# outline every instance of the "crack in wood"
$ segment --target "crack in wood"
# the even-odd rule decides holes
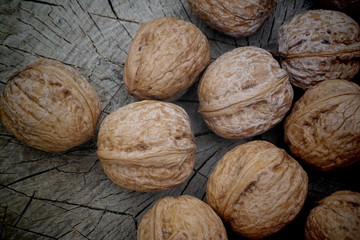
[[[52,3],[44,1],[38,0],[22,0],[25,2],[30,2],[40,4],[47,5],[55,7],[61,7],[65,8],[61,5]]]
[[[32,201],[35,194],[35,192],[33,192],[32,196],[30,198],[25,207],[21,213],[19,217],[14,226],[17,226],[20,221],[24,215],[26,211],[30,205]]]
[[[120,21],[131,23],[140,24],[138,25],[143,24],[137,21],[123,18],[115,17],[114,17],[103,15],[96,13],[90,13],[91,15],[95,15],[100,17],[107,18]]]

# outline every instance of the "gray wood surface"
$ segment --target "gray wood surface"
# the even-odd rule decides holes
[[[96,138],[80,146],[63,153],[47,153],[29,147],[18,141],[0,124],[0,239],[136,239],[137,227],[143,216],[153,205],[155,201],[165,196],[178,196],[182,194],[188,194],[204,200],[207,179],[217,161],[229,150],[242,143],[256,139],[268,140],[280,147],[286,149],[283,139],[283,122],[260,136],[242,140],[227,140],[213,134],[206,126],[197,111],[198,103],[195,84],[182,98],[175,103],[185,108],[191,119],[196,138],[197,148],[197,162],[189,179],[178,187],[165,191],[153,193],[141,193],[120,188],[109,180],[103,172],[96,154]],[[9,77],[30,63],[40,58],[47,58],[59,60],[73,67],[81,74],[85,76],[96,90],[101,100],[102,114],[99,122],[112,111],[136,100],[125,92],[122,76],[125,60],[133,37],[142,24],[155,18],[166,16],[173,16],[193,23],[205,33],[209,40],[213,59],[236,47],[250,45],[261,47],[276,55],[276,34],[280,25],[289,18],[314,6],[310,0],[279,0],[275,9],[260,31],[249,37],[235,39],[214,31],[196,18],[185,0],[0,0],[0,92],[3,89]],[[359,163],[354,166],[329,173],[316,172],[304,166],[309,175],[309,193],[304,208],[296,220],[279,233],[268,239],[303,239],[303,226],[308,212],[315,202],[337,190],[347,189],[359,191]],[[233,235],[229,230],[229,239],[241,239]],[[296,99],[303,93],[297,89]]]

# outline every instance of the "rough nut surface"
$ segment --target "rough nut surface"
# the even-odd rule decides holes
[[[150,100],[147,100],[139,102],[133,103],[120,108],[106,117],[100,127],[98,139],[98,148],[97,152],[104,170],[111,180],[120,186],[131,190],[142,191],[155,191],[167,189],[175,186],[185,181],[192,171],[195,160],[195,142],[188,115],[182,108],[174,104]]]
[[[307,91],[295,104],[292,112],[285,121],[285,140],[288,144],[292,153],[317,169],[325,171],[347,166],[359,160],[360,158],[360,87],[355,83],[343,80],[331,80],[320,83]]]
[[[227,153],[224,156],[217,164],[209,178],[206,193],[206,198],[208,203],[223,220],[230,225],[233,230],[240,235],[253,239],[257,239],[262,238],[277,232],[296,217],[303,205],[307,194],[308,184],[308,179],[305,172],[296,160],[295,160],[283,150],[278,148],[269,142],[263,141],[252,141],[238,146]]]
[[[265,21],[267,19],[276,3],[276,0],[235,0],[188,0],[188,2],[193,11],[197,16],[211,27],[228,35],[235,37],[247,36],[259,30]]]
[[[92,87],[84,77],[78,74],[70,67],[60,62],[46,59],[42,59],[31,64],[15,75],[10,78],[2,94],[0,101],[0,114],[2,122],[6,129],[18,139],[32,147],[45,151],[53,152],[64,151],[81,144],[87,141],[94,136],[97,122],[100,112],[100,104],[96,93]]]
[[[291,82],[296,86],[303,88],[308,88],[322,81],[337,79],[350,80],[359,72],[360,66],[360,31],[359,26],[354,20],[343,13],[329,10],[311,10],[296,16],[292,19],[288,21],[280,28],[278,36],[279,53],[282,58],[282,67],[289,73]]]
[[[276,60],[272,57],[270,53],[262,49],[254,47],[241,47],[228,52],[221,56],[209,66],[202,77],[198,88],[199,104],[199,110],[209,128],[217,134],[225,138],[244,138],[260,134],[268,130],[281,121],[291,106],[293,97],[293,91],[286,72],[282,70]]]
[[[137,240],[186,240],[190,239],[203,240],[226,240],[227,236],[225,228],[220,218],[207,204],[192,196],[182,195],[177,198],[169,197],[165,197],[157,201],[153,208],[145,214],[139,225],[137,233]]]
[[[305,236],[307,240],[321,240],[325,239],[330,240],[340,240],[338,239],[356,240],[360,240],[360,193],[349,191],[338,191],[323,199],[318,203],[319,205],[311,210],[306,223],[305,232]]]
[[[139,99],[154,99],[172,101],[180,97],[192,84],[198,80],[198,76],[208,64],[210,60],[210,50],[207,38],[202,33],[195,25],[172,17],[163,17],[143,24],[134,38],[125,64],[124,75],[125,86],[129,93]]]

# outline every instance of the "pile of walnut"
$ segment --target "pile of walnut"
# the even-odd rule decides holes
[[[187,113],[180,107],[169,102],[177,99],[198,80],[199,111],[208,127],[220,137],[238,139],[259,135],[281,122],[292,107],[293,89],[291,84],[308,90],[294,105],[285,122],[285,140],[293,156],[316,169],[325,171],[347,166],[360,159],[360,87],[350,81],[360,70],[360,32],[358,24],[344,13],[327,10],[312,10],[293,17],[280,28],[278,40],[281,65],[265,50],[255,47],[239,47],[225,54],[209,65],[210,50],[207,38],[195,25],[172,17],[159,18],[144,24],[134,38],[125,65],[124,80],[127,91],[141,100],[118,109],[107,116],[99,128],[97,153],[106,174],[119,186],[136,191],[158,191],[174,187],[186,181],[194,167],[196,155],[195,139]],[[159,200],[144,217],[138,228],[138,239],[227,239],[224,223],[237,234],[253,239],[263,238],[280,230],[295,218],[302,208],[308,191],[308,177],[300,164],[285,151],[266,141],[251,141],[234,148],[223,156],[214,169],[208,181],[206,192],[207,204],[191,196],[182,196],[176,199],[168,197]],[[93,137],[100,112],[100,106],[96,93],[85,79],[68,66],[54,60],[39,60],[10,78],[0,100],[0,112],[3,125],[21,141],[35,148],[46,151],[63,151],[83,143]],[[360,194],[343,191],[324,199],[311,211],[306,226],[306,239],[360,239]],[[258,30],[269,15],[276,1],[216,1],[188,0],[189,4],[198,17],[216,29],[232,36],[246,36]]]

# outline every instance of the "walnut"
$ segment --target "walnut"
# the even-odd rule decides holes
[[[98,138],[98,147],[97,154],[100,159],[105,172],[111,180],[120,186],[131,190],[142,191],[157,191],[171,188],[185,181],[192,171],[195,161],[195,142],[188,115],[182,108],[174,104],[152,100],[145,100],[140,102],[136,102],[122,107],[108,115],[102,123],[100,127]]]
[[[349,191],[338,191],[321,200],[316,207],[311,210],[306,223],[305,230],[305,236],[307,240],[321,240],[325,239],[330,240],[346,239],[351,240],[360,240],[360,193]]]
[[[208,203],[223,220],[238,234],[253,239],[259,239],[270,235],[278,231],[295,218],[303,206],[307,194],[308,184],[308,179],[305,172],[296,160],[295,160],[283,150],[266,141],[253,141],[240,145],[225,154],[215,167],[209,178],[206,193],[206,198]]]
[[[202,33],[195,25],[172,17],[163,17],[143,24],[134,38],[125,64],[124,77],[125,87],[129,93],[139,99],[156,99],[160,100],[173,101],[181,97],[192,84],[198,80],[198,76],[208,64],[210,60],[210,50],[207,38]]]
[[[209,128],[217,134],[225,138],[244,138],[260,134],[268,130],[281,121],[291,106],[293,97],[293,91],[286,72],[282,70],[277,62],[270,53],[262,49],[254,47],[239,47],[221,56],[209,66],[202,77],[198,88],[199,104],[199,110]]]
[[[70,67],[60,62],[54,60],[42,59],[31,64],[21,71],[10,78],[2,94],[0,101],[0,114],[4,127],[18,139],[32,147],[45,151],[53,152],[64,151],[81,144],[89,140],[94,136],[98,118],[100,113],[100,104],[96,93],[92,87],[83,76],[79,75]]]
[[[243,1],[223,0],[188,0],[190,7],[197,16],[206,23],[213,28],[230,36],[238,37],[251,35],[260,29],[265,21],[267,19],[276,3],[276,0],[247,0]]]
[[[328,80],[320,83],[307,91],[295,104],[292,112],[285,121],[285,140],[289,145],[291,152],[296,156],[302,159],[311,166],[325,171],[347,166],[359,160],[360,158],[360,87],[355,83],[343,80]]]
[[[358,24],[344,13],[328,10],[312,10],[298,15],[285,23],[279,30],[278,41],[279,54],[283,58],[281,64],[283,68],[289,73],[291,82],[296,86],[306,89],[322,81],[335,79],[350,80],[359,72],[360,66],[360,29]]]
[[[225,228],[221,220],[211,208],[207,204],[196,198],[191,196],[184,195],[177,198],[169,197],[165,197],[157,201],[152,209],[145,214],[139,225],[137,233],[137,240],[153,240],[157,239],[170,240],[170,239],[183,240],[193,239],[200,240],[226,240],[227,236]]]

